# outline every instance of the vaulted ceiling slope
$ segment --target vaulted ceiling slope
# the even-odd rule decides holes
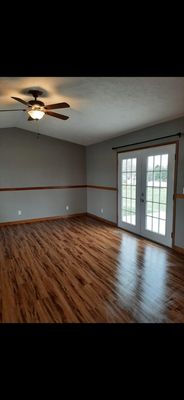
[[[26,93],[31,89],[38,89],[44,92],[40,100],[47,104],[62,102],[66,102],[70,104],[70,109],[56,111],[70,117],[67,121],[45,116],[39,121],[27,121],[27,113],[21,111],[0,113],[0,128],[13,127],[21,128],[27,130],[57,138],[84,145],[89,145],[149,126],[159,123],[171,120],[184,115],[184,77],[0,77],[0,109],[21,108],[23,107],[10,97],[12,96],[21,97],[27,101],[32,98]]]

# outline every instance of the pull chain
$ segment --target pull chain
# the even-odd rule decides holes
[[[36,120],[38,133],[37,134],[37,139],[41,138],[40,137],[39,128],[39,120]]]

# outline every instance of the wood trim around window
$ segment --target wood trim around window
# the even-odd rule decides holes
[[[174,183],[174,189],[173,208],[173,231],[172,244],[172,248],[175,248],[175,234],[176,214],[176,199],[179,198],[184,198],[184,195],[178,194],[176,194],[177,182],[178,167],[179,155],[179,140],[174,140],[176,141],[169,141],[162,143],[144,146],[142,147],[134,147],[133,144],[130,148],[123,151],[117,151],[116,157],[116,175],[118,178],[118,154],[125,153],[133,151],[137,151],[145,149],[153,148],[158,147],[174,144],[176,145],[176,155],[175,164]],[[117,200],[117,226],[118,224],[118,198]]]
[[[138,147],[134,147],[136,146],[132,144],[132,146],[128,149],[120,151],[117,151],[117,154],[124,153],[128,152],[141,150],[145,149],[149,149],[150,148],[164,146],[172,144],[176,144],[177,142],[179,145],[179,140],[174,140],[176,141],[172,141],[168,142],[168,141],[164,143],[149,145]],[[153,140],[154,142],[154,139]]]
[[[172,232],[172,248],[174,247],[175,243],[175,239],[176,221],[176,198],[177,182],[178,172],[179,154],[179,141],[176,141],[175,146],[175,155],[174,172],[174,187],[173,204],[173,215]]]

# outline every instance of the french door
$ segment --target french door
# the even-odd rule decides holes
[[[175,144],[167,145],[140,150],[122,153],[118,154],[118,226],[170,247],[172,247],[173,202],[174,186],[175,152]]]

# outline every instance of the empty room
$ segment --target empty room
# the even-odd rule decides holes
[[[184,323],[184,77],[0,77],[0,323]]]

